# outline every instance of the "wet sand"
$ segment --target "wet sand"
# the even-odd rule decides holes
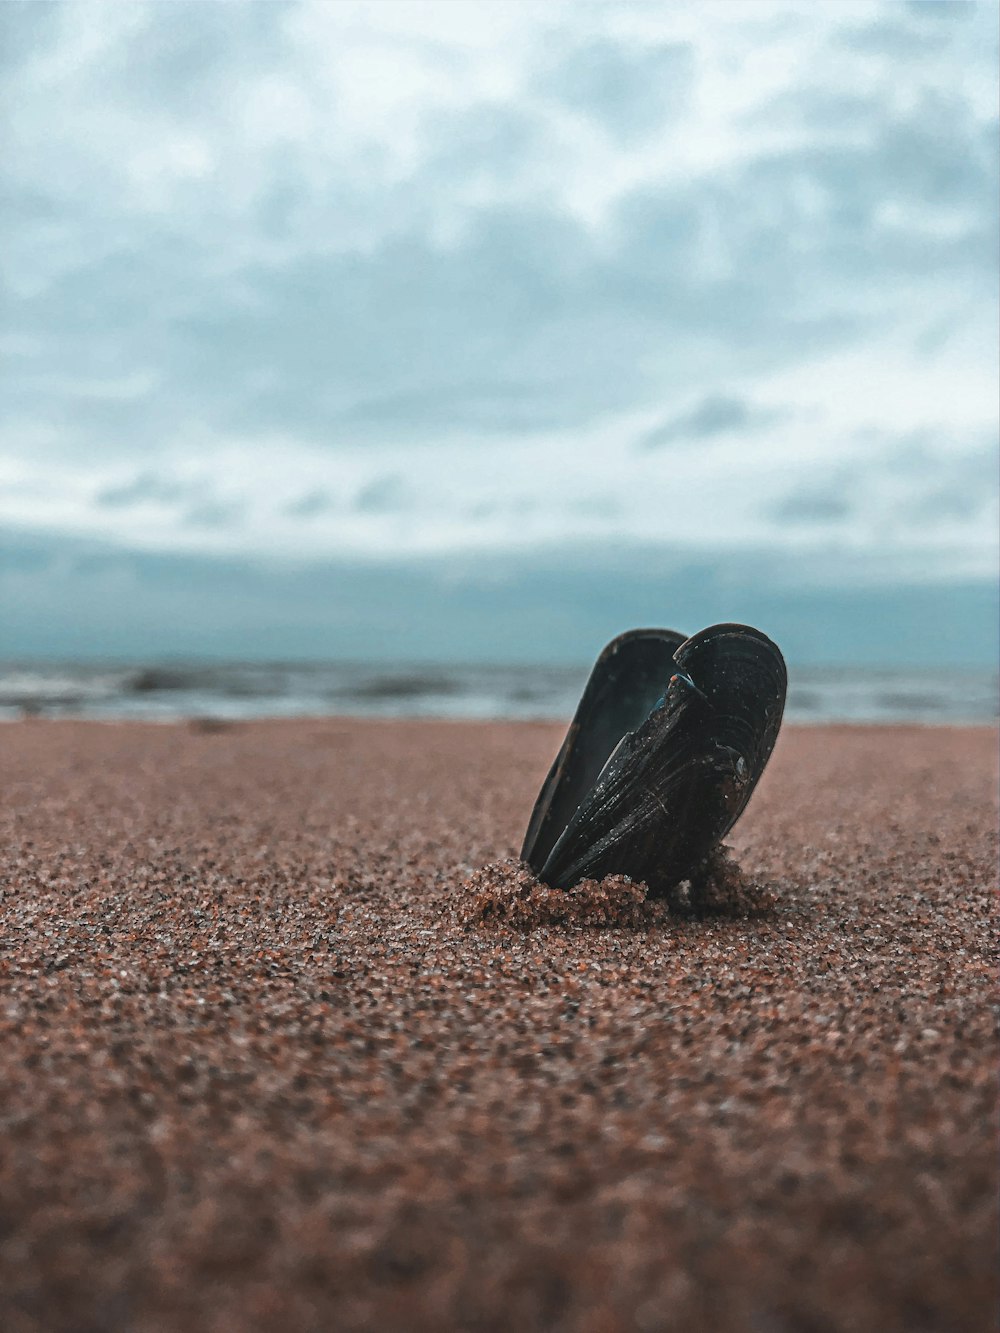
[[[732,842],[746,872],[773,885],[778,905],[753,915],[684,920],[657,909],[625,929],[553,924],[526,932],[469,920],[461,885],[480,864],[513,854],[562,729],[539,725],[329,722],[200,727],[25,722],[0,728],[0,922],[0,1326],[7,1332],[342,1330],[752,1330],[756,1333],[992,1328],[997,1316],[997,1045],[989,1008],[995,993],[996,737],[992,730],[787,729]]]

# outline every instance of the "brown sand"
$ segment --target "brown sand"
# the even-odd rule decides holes
[[[600,881],[585,879],[563,891],[540,882],[526,863],[510,857],[477,869],[462,885],[455,913],[458,920],[480,925],[501,925],[529,931],[545,925],[648,928],[677,915],[719,915],[741,917],[767,914],[778,904],[774,889],[745,875],[728,846],[716,847],[694,881],[684,880],[657,902],[645,882],[635,882],[625,875],[610,875]]]
[[[479,864],[512,855],[561,730],[550,726],[330,722],[203,728],[27,722],[0,728],[3,846],[0,892],[0,1329],[49,1331],[256,1330],[751,1330],[760,1333],[982,1330],[995,1325],[997,1292],[997,1049],[990,1016],[996,840],[994,734],[989,731],[789,729],[732,842],[747,873],[776,886],[777,905],[749,916],[679,917],[659,908],[627,929],[563,923],[525,930],[471,922],[461,885]]]

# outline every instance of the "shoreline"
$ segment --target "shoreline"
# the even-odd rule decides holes
[[[24,716],[149,720],[206,717],[230,718],[419,717],[446,719],[568,721],[574,713],[587,677],[587,668],[440,664],[425,666],[326,662],[306,663],[203,663],[93,665],[72,662],[44,664],[0,662],[0,719]],[[889,724],[915,722],[939,725],[998,724],[996,669],[902,668],[793,668],[785,709],[785,722]]]
[[[429,726],[547,728],[565,733],[571,719],[567,717],[468,717],[422,714],[363,715],[352,713],[321,713],[286,716],[280,715],[227,716],[220,714],[192,714],[152,717],[65,715],[29,714],[16,717],[0,717],[0,726],[76,726],[81,725],[139,727],[160,727],[169,726],[197,728],[202,723],[222,729],[261,725],[296,726],[302,725],[319,726],[334,724],[391,726],[417,724]],[[782,734],[789,731],[840,730],[863,733],[906,730],[938,732],[960,731],[997,733],[1000,729],[1000,720],[950,720],[912,719],[867,721],[846,719],[800,719],[782,722]]]
[[[745,870],[774,887],[777,904],[755,916],[690,919],[663,912],[631,926],[550,925],[525,931],[470,923],[460,911],[469,874],[514,852],[564,723],[321,718],[200,725],[31,719],[0,731],[0,1106],[5,1150],[0,1155],[0,1324],[13,1330],[222,1331],[482,1328],[606,1333],[670,1325],[692,1330],[938,1328],[978,1333],[997,1309],[997,1107],[995,1027],[997,764],[995,726],[790,724],[730,843]]]

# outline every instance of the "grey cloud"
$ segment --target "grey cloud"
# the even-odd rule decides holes
[[[930,357],[937,353],[962,326],[962,320],[953,314],[939,319],[933,319],[915,335],[912,345],[915,351],[924,356]]]
[[[478,104],[459,118],[438,116],[431,119],[425,128],[428,138],[435,148],[427,167],[428,173],[447,181],[459,173],[464,176],[488,174],[500,176],[522,170],[529,161],[544,150],[544,141],[537,119],[526,111],[501,101]]]
[[[0,6],[0,69],[9,73],[43,55],[55,45],[59,39],[62,16],[60,5],[53,3],[30,3],[26,0],[9,1]]]
[[[976,4],[976,0],[904,0],[904,4],[887,6],[879,15],[867,23],[847,26],[834,36],[835,44],[850,51],[867,55],[884,56],[896,61],[927,59],[941,53],[941,43],[961,24],[975,18],[984,7]]]
[[[519,492],[499,498],[476,502],[463,508],[463,514],[474,519],[482,519],[500,516],[521,520],[527,515],[539,512],[543,506],[539,496]]]
[[[693,365],[703,370],[707,354],[715,367],[755,372],[850,343],[862,331],[871,332],[870,306],[853,283],[845,283],[839,304],[830,302],[830,283],[837,266],[822,253],[821,238],[807,236],[809,227],[790,216],[796,204],[775,200],[775,185],[766,187],[750,166],[727,178],[678,191],[642,189],[619,206],[617,226],[624,239],[609,277],[609,297],[627,310],[632,326],[643,326],[677,372],[672,381],[679,390],[687,383]],[[711,244],[721,248],[726,258],[715,273],[703,272],[704,235],[712,228]],[[777,189],[793,195],[792,181],[776,167]],[[704,349],[691,361],[683,355],[686,343]]]
[[[443,430],[475,433],[568,427],[685,391],[694,366],[755,373],[899,324],[896,291],[912,306],[914,293],[947,275],[951,303],[977,302],[995,270],[996,159],[992,135],[959,100],[927,99],[904,118],[862,98],[851,112],[867,132],[856,142],[816,141],[685,182],[636,190],[618,207],[608,240],[544,204],[483,207],[447,246],[425,234],[430,200],[476,166],[502,175],[522,156],[546,152],[539,120],[491,104],[432,126],[436,153],[425,171],[364,206],[409,219],[409,231],[358,253],[314,253],[315,238],[297,251],[288,235],[283,259],[265,259],[251,242],[238,273],[219,272],[225,224],[206,215],[192,230],[170,218],[143,227],[106,209],[105,196],[59,197],[54,183],[39,201],[80,247],[79,262],[44,290],[4,300],[5,317],[21,334],[47,338],[46,362],[80,381],[154,367],[161,378],[137,417],[134,405],[42,393],[20,376],[3,401],[10,415],[42,414],[75,446],[157,449],[196,421],[220,432],[283,428],[335,448],[344,440],[431,439]],[[259,25],[281,27],[281,17],[247,18],[246,12],[283,6],[240,6],[233,37],[213,5],[169,19],[155,6],[136,38],[151,81],[214,80],[212,61],[261,60]],[[248,219],[249,241],[287,233],[300,206],[316,206],[315,191],[290,157],[275,165],[272,183]],[[630,87],[657,103],[659,82],[644,75],[646,54],[613,44],[581,61],[578,89],[634,71]],[[806,87],[782,114],[837,123],[821,93]],[[923,226],[927,212],[944,206],[962,213],[965,229]],[[889,235],[878,223],[884,204],[896,204],[903,222]],[[704,273],[702,259],[708,236],[722,255],[716,270]],[[688,57],[670,47],[647,58],[680,67]],[[10,229],[25,238],[36,231],[25,217]],[[802,202],[804,186],[822,203],[819,214]],[[361,205],[349,194],[335,202],[348,211]],[[195,23],[195,39],[184,35],[182,17]]]
[[[438,432],[458,427],[486,432],[565,425],[568,406],[564,400],[572,396],[573,384],[484,381],[461,384],[440,383],[360,400],[339,415],[336,421],[351,428],[371,429],[380,433],[430,428]]]
[[[336,500],[328,491],[317,489],[305,493],[285,506],[283,512],[289,517],[306,519],[316,517],[329,512],[336,507]]]
[[[238,503],[207,500],[190,507],[182,514],[181,521],[187,527],[210,529],[221,529],[234,527],[243,519],[244,507]]]
[[[885,15],[868,24],[848,28],[837,36],[837,44],[855,51],[896,57],[925,55],[937,49],[941,35],[923,26],[916,26],[907,15],[901,22]]]
[[[574,512],[585,519],[605,519],[617,516],[622,513],[621,505],[616,501],[610,500],[597,496],[592,496],[576,500],[571,507]]]
[[[595,39],[571,53],[542,80],[542,88],[601,124],[613,134],[624,140],[656,130],[686,105],[694,87],[695,57],[692,47],[685,43],[671,43],[652,48],[631,49],[609,39]]]
[[[41,188],[19,189],[0,181],[0,208],[6,227],[25,226],[42,226],[64,220],[64,210],[56,193],[47,193]]]
[[[363,487],[355,499],[354,508],[360,512],[377,514],[394,512],[406,508],[411,501],[411,493],[403,478],[394,474],[389,474],[374,479]]]
[[[974,0],[917,0],[904,0],[905,10],[909,16],[925,23],[933,24],[937,23],[950,24],[956,21],[971,18],[981,6]]]
[[[767,510],[768,517],[780,525],[802,524],[809,527],[833,524],[850,517],[856,507],[853,497],[849,492],[852,488],[832,478],[827,485],[819,487],[811,486],[794,489]]]
[[[168,22],[158,4],[140,12],[139,22],[127,43],[106,57],[101,73],[117,94],[161,113],[166,106],[183,115],[203,115],[214,103],[223,102],[232,80],[249,73],[280,65],[282,53],[282,27],[290,8],[286,3],[225,5],[205,4],[198,0],[172,0]]]
[[[826,142],[841,140],[860,131],[869,133],[886,120],[886,101],[876,93],[818,86],[807,90],[797,87],[784,91],[746,114],[743,118],[746,124],[762,128],[772,128],[776,126],[807,128],[821,133]]]
[[[136,475],[131,481],[101,490],[95,498],[95,503],[104,508],[127,508],[146,503],[176,504],[188,500],[198,493],[198,488],[186,482],[180,482],[153,472],[144,472]]]
[[[640,404],[654,390],[643,367],[657,350],[668,355],[674,371],[655,390],[682,389],[691,365],[675,351],[691,339],[707,340],[744,374],[844,343],[872,322],[869,284],[903,270],[914,283],[944,263],[961,264],[978,279],[993,260],[987,248],[919,232],[880,242],[872,219],[899,166],[847,150],[839,154],[791,154],[758,163],[726,182],[635,194],[619,210],[620,249],[610,255],[574,223],[545,212],[484,210],[467,235],[446,251],[414,235],[357,255],[304,256],[275,265],[248,262],[236,283],[213,276],[202,244],[150,234],[140,249],[124,249],[68,273],[43,292],[7,302],[8,318],[20,332],[56,338],[50,354],[77,377],[156,366],[162,381],[143,410],[144,435],[165,438],[197,419],[224,431],[285,427],[330,443],[364,432],[416,439],[438,429],[504,430],[580,424],[617,407]],[[130,447],[136,420],[130,405],[46,398],[45,413],[69,432]],[[699,251],[706,218],[715,219],[728,257],[727,272],[711,278],[698,275]],[[836,205],[822,228],[799,213],[795,182],[811,178]],[[7,400],[7,410],[30,411],[34,399],[25,380]],[[964,198],[981,202],[975,169],[957,171]],[[830,308],[829,290],[839,283],[838,307]]]
[[[705,397],[689,411],[669,418],[642,436],[639,444],[642,449],[655,449],[677,442],[695,442],[707,440],[722,434],[733,432],[747,433],[761,429],[787,416],[782,410],[758,407],[746,398],[713,393]]]
[[[790,277],[777,260],[765,266],[734,236],[738,272],[708,284],[698,278],[699,211],[693,198],[675,195],[636,201],[623,220],[621,249],[609,257],[578,225],[543,212],[484,211],[468,235],[447,252],[411,236],[358,256],[303,257],[280,266],[248,265],[237,290],[202,273],[201,256],[158,247],[140,266],[126,252],[64,279],[21,310],[22,326],[49,328],[59,319],[70,356],[124,356],[163,369],[163,384],[148,417],[163,429],[195,416],[225,430],[286,426],[330,442],[350,438],[362,427],[414,438],[439,427],[503,429],[575,424],[642,398],[649,388],[642,368],[653,348],[680,345],[693,334],[736,345],[747,370],[843,340],[857,327],[846,315],[797,309],[781,299]],[[90,403],[86,414],[96,430],[118,435],[111,406]],[[89,327],[94,291],[101,290],[109,316],[99,329]],[[677,360],[674,383],[682,386],[689,366]]]
[[[367,255],[302,258],[280,268],[250,267],[243,274],[243,288],[253,293],[252,304],[236,298],[228,285],[204,292],[201,307],[178,328],[170,348],[174,381],[196,394],[218,423],[242,429],[280,423],[330,440],[354,438],[359,428],[418,438],[430,428],[510,428],[580,421],[623,400],[642,384],[638,366],[648,335],[606,290],[604,273],[594,272],[592,245],[577,225],[548,213],[485,211],[467,237],[447,253],[416,237],[391,243]]]
[[[907,438],[885,457],[884,466],[888,472],[911,484],[911,494],[900,506],[904,517],[925,529],[938,523],[972,518],[982,513],[985,507],[995,504],[1000,490],[1000,452],[995,441],[982,443],[944,454],[933,449],[931,440],[925,433],[920,432]]]
[[[95,503],[102,509],[127,509],[151,503],[171,506],[179,511],[180,520],[186,527],[213,528],[231,527],[240,521],[244,511],[239,503],[223,500],[207,492],[204,481],[184,481],[154,472],[148,471],[137,474],[131,481],[101,490],[95,498]]]
[[[746,166],[730,184],[727,208],[719,213],[732,251],[761,266],[784,288],[811,294],[839,281],[848,300],[859,300],[865,283],[876,282],[887,289],[895,279],[918,283],[945,272],[981,277],[995,270],[997,223],[992,201],[999,186],[994,127],[980,124],[971,108],[958,98],[929,93],[906,115],[877,109],[866,99],[804,90],[791,97],[777,113],[818,128],[816,144],[769,154]],[[854,139],[839,138],[837,126],[849,114],[866,133]],[[898,224],[888,232],[880,220],[887,204],[895,207]],[[938,224],[943,209],[952,216],[953,225],[942,229]]]
[[[211,215],[132,215],[107,192],[48,179],[5,218],[16,244],[34,247],[38,233],[58,234],[77,257],[53,266],[51,285],[5,293],[3,316],[19,334],[45,345],[26,374],[10,375],[2,410],[11,419],[42,421],[60,436],[52,455],[92,449],[153,458],[197,426],[234,437],[279,429],[334,451],[344,443],[424,440],[587,425],[610,413],[686,399],[694,383],[754,382],[752,376],[881,331],[900,332],[901,309],[942,316],[980,306],[995,282],[995,135],[960,98],[926,98],[899,116],[873,96],[842,94],[839,104],[808,81],[780,113],[809,130],[804,142],[689,179],[634,190],[600,235],[539,198],[530,204],[481,206],[448,242],[432,236],[429,223],[437,196],[480,169],[499,178],[551,152],[543,115],[490,103],[427,126],[435,151],[427,167],[390,188],[311,181],[291,154],[269,165],[271,186],[249,207],[233,262],[227,221]],[[115,91],[165,108],[164,120],[198,113],[201,94],[225,101],[240,70],[278,59],[284,6],[198,6],[178,10],[156,5],[105,72]],[[581,107],[623,136],[661,122],[683,91],[690,54],[671,47],[647,54],[611,42],[576,51],[538,77],[531,93]],[[665,420],[643,441],[648,448],[766,427],[774,418],[750,402],[720,394]],[[405,218],[406,229],[355,254],[326,248],[320,225],[296,240],[295,219],[302,212]],[[83,399],[33,386],[52,366],[68,381],[103,380],[153,368],[160,380],[142,404]],[[900,224],[887,235],[879,221],[887,202],[896,206]],[[930,226],[944,207],[966,221],[951,228]],[[401,496],[376,490],[363,504],[402,504]],[[196,497],[160,494],[161,502],[193,505]],[[706,271],[703,256],[710,241],[719,261]],[[923,56],[900,51],[907,71]],[[851,136],[837,128],[849,116]]]
[[[872,192],[880,169],[884,172],[884,183],[900,196],[918,203],[937,202],[943,199],[951,203],[983,203],[983,189],[989,189],[996,179],[995,135],[983,127],[977,132],[966,108],[954,99],[927,94],[917,115],[892,120],[881,130],[872,160],[873,178],[866,182]]]
[[[971,519],[980,514],[985,504],[990,503],[990,497],[981,490],[971,490],[959,481],[949,481],[934,484],[914,501],[906,506],[907,517],[924,525],[932,525],[937,522],[954,520]]]
[[[779,527],[799,527],[817,529],[831,535],[838,525],[854,516],[862,506],[871,478],[884,468],[881,458],[874,457],[869,464],[849,464],[821,465],[811,469],[809,479],[795,484],[764,508],[765,516]]]
[[[995,503],[998,491],[998,450],[993,442],[972,443],[962,450],[942,451],[927,432],[915,432],[895,440],[878,431],[857,438],[874,452],[868,458],[856,460],[850,467],[831,467],[809,484],[794,487],[765,510],[768,517],[780,525],[830,526],[848,518],[862,508],[873,491],[878,494],[884,518],[901,520],[924,531],[960,519],[971,519],[982,514],[985,507]]]
[[[925,428],[909,432],[899,437],[892,437],[883,432],[872,432],[866,437],[887,446],[885,465],[892,470],[902,473],[925,473],[928,468],[942,468],[954,475],[960,475],[971,484],[995,483],[997,479],[995,467],[998,441],[994,438],[983,438],[964,442],[961,448],[942,455],[934,432]]]

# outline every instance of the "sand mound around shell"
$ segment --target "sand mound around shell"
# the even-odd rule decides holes
[[[773,886],[754,881],[745,874],[735,860],[729,848],[723,845],[718,847],[698,875],[680,884],[670,895],[671,906],[675,911],[705,915],[746,918],[767,914],[778,905],[778,895]]]
[[[634,927],[646,923],[655,907],[647,901],[646,883],[636,883],[625,876],[610,876],[600,881],[586,879],[568,890],[553,889],[541,883],[526,864],[514,858],[506,860],[489,864],[474,872],[464,884],[465,895],[460,913],[464,921],[478,924],[499,925],[525,930],[543,926]]]
[[[769,887],[751,882],[744,874],[724,847],[716,853],[698,877],[681,883],[666,899],[650,898],[647,884],[616,874],[600,880],[585,879],[566,891],[543,885],[525,863],[512,858],[482,866],[465,881],[458,917],[466,923],[500,926],[523,930],[547,926],[582,926],[594,928],[635,928],[652,925],[670,914],[752,917],[772,910],[778,898]]]

